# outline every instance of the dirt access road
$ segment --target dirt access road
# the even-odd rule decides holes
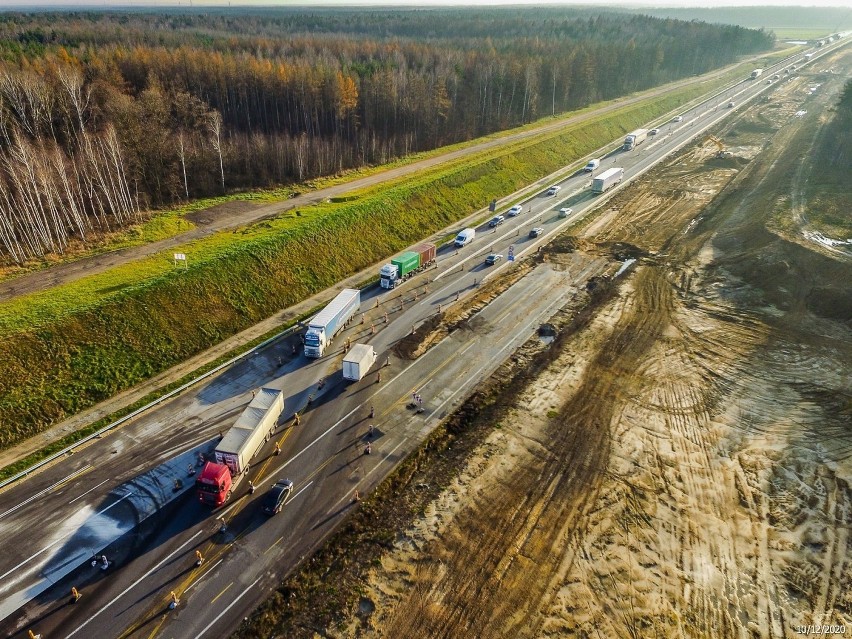
[[[194,213],[190,217],[197,226],[191,230],[173,237],[141,246],[132,247],[64,263],[0,282],[0,301],[54,287],[168,250],[187,242],[205,237],[217,232],[258,222],[296,208],[308,206],[356,190],[377,185],[451,161],[550,132],[597,117],[632,104],[656,97],[689,85],[712,80],[729,72],[736,64],[705,75],[674,82],[641,94],[617,101],[607,106],[531,129],[507,135],[379,173],[298,196],[286,201],[263,205],[246,202],[230,202]]]
[[[839,635],[852,633],[852,573],[849,565],[852,518],[852,387],[848,368],[852,357],[852,256],[806,240],[801,212],[808,156],[801,152],[818,142],[826,107],[834,102],[852,68],[852,55],[833,59],[834,71],[791,79],[715,134],[724,141],[733,157],[719,159],[712,145],[689,148],[623,192],[581,232],[580,251],[566,256],[552,251],[545,259],[575,269],[578,260],[622,242],[637,245],[645,254],[587,328],[569,337],[551,366],[527,386],[478,453],[364,576],[360,606],[325,636],[374,637],[671,637],[792,638],[813,623]],[[821,83],[813,96],[806,88]]]

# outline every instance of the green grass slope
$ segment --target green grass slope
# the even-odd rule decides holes
[[[194,257],[186,271],[158,263],[128,265],[123,276],[120,270],[0,305],[0,447],[7,447],[46,428],[64,418],[156,374],[267,317],[445,227],[473,212],[493,197],[504,195],[536,180],[695,97],[699,89],[689,89],[547,136],[444,166],[381,188],[348,195],[344,201],[327,203],[240,230],[212,236],[186,249]],[[130,272],[145,274],[143,279],[129,277]]]

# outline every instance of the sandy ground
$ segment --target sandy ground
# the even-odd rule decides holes
[[[822,94],[805,98],[808,78],[794,79],[718,133],[733,155],[719,160],[712,145],[689,149],[622,194],[582,232],[581,251],[546,258],[571,269],[616,242],[630,242],[648,253],[623,277],[618,296],[599,311],[590,326],[570,338],[552,364],[523,393],[474,458],[368,573],[359,609],[328,636],[371,637],[730,637],[739,639],[800,636],[809,624],[825,625],[823,635],[852,633],[852,593],[848,560],[852,514],[852,379],[852,324],[848,310],[852,257],[806,240],[796,227],[784,234],[776,230],[781,199],[795,202],[789,213],[805,225],[802,155],[784,152],[813,142],[818,122],[793,115],[804,107],[813,114],[835,99],[843,74],[821,76]]]

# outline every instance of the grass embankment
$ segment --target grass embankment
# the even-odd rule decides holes
[[[345,201],[324,203],[234,232],[222,233],[180,248],[191,256],[188,270],[176,270],[163,255],[38,294],[16,299],[0,306],[0,446],[7,447],[91,405],[152,376],[361,269],[468,215],[493,197],[511,193],[622,135],[626,131],[676,108],[708,89],[688,88],[552,134],[482,154],[377,188],[347,195]]]

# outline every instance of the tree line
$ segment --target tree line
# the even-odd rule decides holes
[[[329,10],[289,10],[0,14],[0,249],[11,262],[64,251],[70,239],[81,240],[137,220],[142,210],[168,203],[245,188],[301,181],[494,132],[721,66],[742,55],[771,47],[771,34],[737,27],[612,13],[543,9]]]

